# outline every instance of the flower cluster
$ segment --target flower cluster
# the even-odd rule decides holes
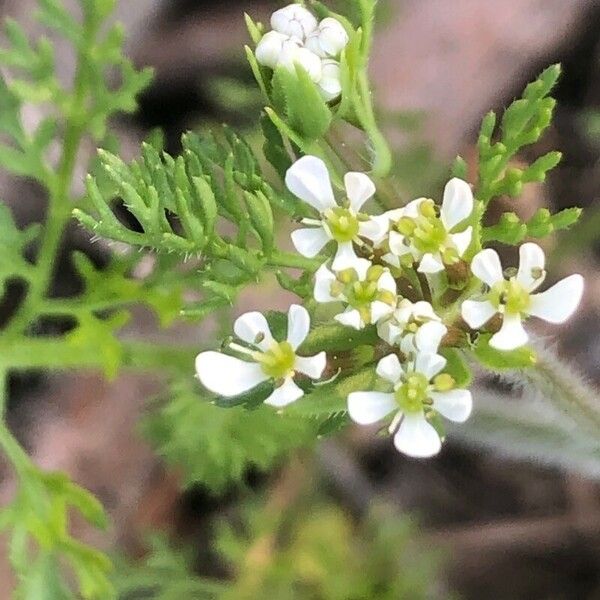
[[[303,68],[318,87],[323,98],[329,102],[337,99],[342,92],[339,57],[349,40],[348,34],[340,22],[330,16],[318,22],[314,15],[301,5],[292,4],[274,12],[271,17],[272,30],[266,33],[258,43],[256,49],[256,58],[259,63],[273,70],[280,66],[293,70],[297,65]]]
[[[305,156],[294,162],[285,175],[287,189],[313,209],[314,216],[302,220],[302,227],[291,234],[295,249],[305,257],[329,256],[315,273],[313,300],[339,307],[333,319],[345,326],[358,330],[373,326],[380,339],[376,389],[350,392],[346,400],[349,417],[358,424],[369,425],[385,420],[397,450],[412,457],[429,457],[439,452],[444,434],[440,416],[455,422],[466,422],[472,410],[472,393],[460,387],[450,369],[443,347],[455,343],[449,329],[460,332],[463,340],[486,332],[490,334],[489,345],[497,351],[511,351],[525,344],[528,338],[521,321],[532,315],[552,323],[563,323],[576,309],[583,293],[583,277],[573,274],[541,293],[535,293],[546,277],[544,251],[536,244],[526,243],[521,246],[519,269],[503,271],[498,254],[493,249],[483,249],[468,260],[473,234],[475,201],[469,184],[454,177],[446,184],[441,205],[428,198],[419,198],[400,208],[372,217],[364,207],[377,191],[374,182],[364,173],[352,172],[345,174],[343,194],[336,198],[326,163],[314,156]],[[293,305],[289,312],[287,341],[274,341],[265,318],[258,313],[246,313],[235,322],[235,334],[252,349],[232,343],[229,349],[248,356],[251,362],[214,352],[204,352],[197,358],[197,375],[207,388],[226,397],[240,394],[270,379],[277,386],[265,403],[281,408],[299,399],[305,392],[293,381],[296,374],[315,380],[322,376],[327,362],[324,352],[312,357],[297,356],[296,351],[309,332],[310,317],[304,308]],[[445,282],[446,291],[453,292],[448,283],[456,273],[462,274],[455,311],[447,311],[447,302],[431,300],[431,290]],[[428,289],[429,300],[424,299],[424,289]]]

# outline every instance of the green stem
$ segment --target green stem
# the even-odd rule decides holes
[[[358,87],[358,92],[361,102],[355,104],[355,109],[357,116],[373,147],[374,156],[373,167],[373,173],[378,177],[385,177],[389,172],[392,166],[392,155],[386,139],[378,127],[373,108],[372,97],[367,72],[364,68],[359,74],[357,79]]]
[[[597,391],[587,384],[581,376],[552,352],[544,348],[536,347],[537,361],[535,368],[524,371],[524,376],[544,392],[547,399],[552,401],[554,405],[596,436],[600,430],[600,404]]]
[[[87,53],[95,39],[98,28],[97,23],[85,22],[86,31],[83,39],[89,40],[88,44],[79,51],[72,99],[69,105],[62,145],[63,151],[57,171],[49,180],[48,190],[49,194],[47,215],[45,221],[44,231],[35,267],[35,275],[32,279],[25,299],[17,313],[5,329],[4,334],[10,336],[24,332],[37,315],[39,304],[46,294],[50,286],[59,248],[66,225],[71,217],[71,187],[78,154],[85,128],[85,99],[88,92],[87,65]]]
[[[0,446],[12,465],[16,472],[21,476],[31,467],[31,461],[19,443],[8,428],[5,421],[5,417],[8,388],[8,374],[5,368],[0,371]]]
[[[7,356],[9,364],[0,364],[0,369],[28,370],[41,369],[47,370],[98,369],[104,368],[103,358],[96,344],[91,343],[87,346],[77,346],[62,338],[22,338],[4,348],[0,347],[0,357]],[[149,343],[124,341],[121,345],[123,368],[141,371],[164,369],[174,371],[189,370],[198,349],[197,347],[166,346]]]

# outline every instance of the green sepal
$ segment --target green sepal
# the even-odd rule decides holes
[[[374,367],[370,366],[361,369],[355,373],[320,386],[315,386],[312,391],[287,408],[291,413],[306,416],[321,416],[341,413],[347,411],[347,397],[351,392],[372,390],[377,378]]]
[[[480,334],[472,348],[473,356],[484,366],[490,369],[499,371],[515,369],[530,368],[536,364],[536,354],[532,349],[526,346],[510,351],[503,351],[497,350],[489,345],[491,334]]]
[[[279,113],[284,112],[287,122],[291,128],[299,134],[304,141],[309,142],[323,137],[328,130],[331,123],[332,115],[327,104],[320,94],[316,85],[311,79],[305,69],[296,64],[295,74],[285,67],[276,67],[272,81],[274,97],[279,97]],[[282,112],[281,99],[285,101],[284,111]]]

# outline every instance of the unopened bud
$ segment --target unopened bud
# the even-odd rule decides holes
[[[348,34],[340,22],[333,18],[330,17],[323,19],[316,30],[311,33],[306,39],[305,46],[314,53],[323,58],[332,57],[338,57],[348,43],[349,39]]]
[[[288,36],[294,37],[303,42],[307,36],[317,29],[317,20],[314,15],[305,8],[297,4],[291,4],[274,12],[271,17],[271,27],[278,32]]]

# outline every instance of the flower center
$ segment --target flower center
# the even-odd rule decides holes
[[[294,370],[296,355],[291,345],[287,341],[275,343],[265,353],[257,352],[255,358],[260,365],[264,373],[270,377],[276,379],[284,378],[290,374]]]
[[[500,282],[493,287],[489,294],[490,301],[497,309],[501,306],[505,306],[505,312],[511,314],[519,314],[526,311],[529,307],[531,301],[529,292],[513,277],[507,281]]]
[[[407,238],[407,242],[418,250],[423,253],[436,253],[444,249],[448,239],[448,233],[439,216],[433,200],[425,200],[418,207],[418,216],[414,217],[402,217],[395,223],[395,227],[398,232]],[[453,249],[448,247],[447,257],[449,262],[454,258],[451,254]]]
[[[368,269],[366,277],[364,281],[359,280],[358,274],[355,269],[347,269],[342,271],[337,274],[337,280],[331,284],[331,295],[335,297],[339,296],[343,296],[345,302],[358,311],[361,315],[362,320],[366,323],[370,323],[371,319],[371,306],[373,302],[380,301],[393,306],[396,300],[395,295],[388,291],[378,289],[378,283],[380,278],[386,269],[378,265],[374,265]]]
[[[429,383],[426,377],[419,373],[411,373],[395,392],[395,399],[400,409],[405,413],[417,413],[422,411],[424,403],[428,400],[428,391]]]
[[[327,210],[324,215],[333,239],[338,242],[350,242],[358,236],[359,228],[359,217],[349,209],[344,207],[336,207]]]

